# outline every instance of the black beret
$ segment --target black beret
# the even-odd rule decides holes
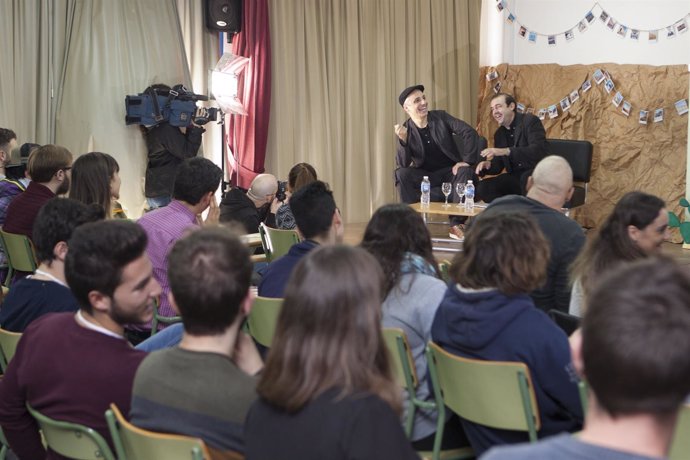
[[[407,88],[405,89],[400,93],[399,100],[400,105],[403,106],[405,101],[407,98],[413,91],[418,90],[424,92],[424,86],[419,84]]]

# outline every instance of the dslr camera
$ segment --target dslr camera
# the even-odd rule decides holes
[[[186,127],[193,123],[201,125],[218,119],[218,109],[197,107],[197,102],[209,100],[206,96],[195,94],[185,88],[181,83],[170,89],[160,88],[155,85],[148,88],[142,93],[135,95],[127,95],[125,99],[126,116],[125,120],[127,125],[136,124],[151,126],[166,122],[173,126]]]
[[[278,181],[278,188],[276,194],[276,198],[279,202],[283,202],[285,201],[287,197],[286,195],[287,181]]]

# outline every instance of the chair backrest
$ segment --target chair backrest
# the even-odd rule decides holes
[[[438,264],[442,280],[447,283],[450,282],[450,277],[449,270],[451,265],[451,261],[445,259],[441,261]]]
[[[690,456],[690,405],[685,404],[681,409],[676,426],[674,435],[669,454],[669,460],[687,460]]]
[[[66,457],[78,460],[115,460],[115,457],[104,438],[96,431],[88,427],[79,424],[54,420],[44,415],[27,405],[27,409],[36,420],[42,432],[47,445],[50,449],[59,454]]]
[[[270,348],[273,338],[278,318],[283,302],[283,298],[271,298],[258,296],[254,298],[253,305],[247,320],[247,324],[250,335],[260,344]]]
[[[8,275],[5,281],[5,285],[9,286],[14,271],[27,272],[34,272],[38,266],[33,245],[30,239],[25,235],[9,233],[0,229],[0,236],[7,258],[9,267],[8,271]]]
[[[581,318],[576,316],[565,313],[554,309],[548,311],[549,317],[569,336],[579,328],[581,322]]]
[[[182,316],[168,316],[160,315],[158,310],[160,302],[158,298],[154,300],[154,305],[153,316],[151,326],[151,336],[154,336],[158,331],[158,323],[173,324],[182,322]]]
[[[286,254],[292,245],[300,242],[300,237],[296,230],[281,230],[271,228],[262,223],[259,226],[259,233],[261,237],[263,249],[266,255],[266,259],[270,262]]]
[[[15,353],[17,345],[22,335],[22,333],[13,332],[0,328],[0,369],[4,373],[7,366]]]
[[[447,407],[466,420],[492,428],[522,431],[528,432],[532,443],[538,438],[536,434],[540,427],[540,421],[536,398],[530,377],[529,369],[524,363],[475,360],[459,357],[447,352],[431,341],[427,348],[429,369],[437,399],[440,397]]]
[[[106,419],[116,450],[119,460],[159,459],[172,460],[211,460],[211,455],[202,439],[174,434],[157,433],[134,426],[126,420],[115,404],[111,404],[109,409],[105,414]],[[236,458],[241,459],[244,457],[238,454]],[[234,458],[229,454],[228,458]]]
[[[405,333],[401,328],[383,328],[383,338],[391,359],[391,364],[396,381],[401,387],[413,392],[418,384],[418,380],[414,362]]]
[[[593,146],[589,141],[583,140],[547,139],[547,150],[548,154],[559,155],[566,159],[571,167],[573,174],[574,181],[587,183],[590,181],[593,155]]]

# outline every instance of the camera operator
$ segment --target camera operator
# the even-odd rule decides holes
[[[153,126],[139,126],[146,139],[148,157],[145,184],[145,195],[150,209],[166,206],[171,200],[174,180],[178,166],[186,159],[197,156],[205,129],[193,122],[187,127],[180,127],[172,126],[167,120]],[[167,96],[171,89],[168,85],[156,84],[150,87],[159,95]],[[198,108],[193,120],[203,119],[206,109]]]
[[[255,177],[250,186],[249,190],[244,190],[238,187],[234,187],[226,192],[220,204],[220,223],[237,222],[243,225],[246,233],[257,233],[260,223],[264,223],[270,227],[275,227],[275,210],[279,203],[275,198],[278,191],[278,182],[275,176],[268,174],[260,174]]]

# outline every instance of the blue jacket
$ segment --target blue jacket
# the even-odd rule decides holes
[[[263,275],[258,287],[258,295],[264,297],[279,298],[283,298],[286,285],[293,270],[299,261],[310,251],[318,247],[318,243],[311,240],[306,240],[292,246],[286,255],[270,263]]]
[[[525,294],[508,296],[496,290],[477,292],[460,291],[457,286],[450,285],[438,309],[431,328],[432,340],[449,352],[463,357],[496,361],[517,361],[525,363],[529,368],[535,391],[541,419],[540,438],[566,431],[571,432],[581,429],[583,416],[567,337],[547,315],[535,307],[531,298]],[[526,433],[493,429],[463,420],[463,426],[474,450],[479,455],[493,445],[525,442],[529,439]]]

